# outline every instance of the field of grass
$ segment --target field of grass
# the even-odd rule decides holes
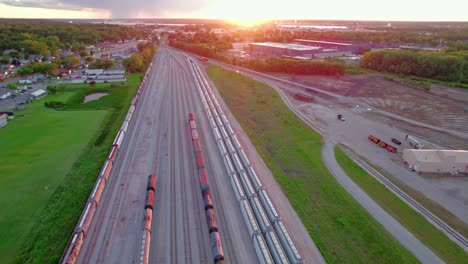
[[[0,131],[0,161],[0,200],[3,204],[0,208],[0,263],[11,263],[26,236],[34,224],[32,220],[37,218],[39,213],[82,152],[91,138],[95,135],[108,112],[104,111],[78,111],[68,112],[51,110],[44,108],[43,103],[48,98],[33,102],[25,110],[17,113],[24,114],[24,117],[18,117]],[[71,95],[64,93],[49,98],[60,101]]]
[[[405,203],[370,175],[350,158],[338,147],[335,150],[335,155],[339,164],[352,179],[355,182],[369,194],[376,202],[410,231],[422,242],[448,263],[462,263],[468,259],[468,254],[460,247],[451,240],[441,231],[437,229],[422,216]]]
[[[0,160],[0,200],[6,202],[0,209],[0,263],[58,263],[71,233],[74,227],[115,136],[125,116],[131,100],[139,85],[141,74],[135,74],[130,76],[128,85],[97,84],[92,87],[88,85],[67,85],[64,90],[28,105],[26,110],[15,113],[25,115],[14,120],[5,128],[0,130]],[[110,94],[94,101],[82,104],[84,96],[98,91],[104,91]],[[43,104],[49,101],[61,101],[65,103],[65,108],[61,110],[46,109]]]
[[[404,248],[351,197],[340,185],[328,171],[322,162],[321,153],[322,142],[320,135],[312,130],[295,116],[272,88],[262,83],[238,74],[209,64],[208,73],[232,112],[243,128],[270,169],[328,263],[417,263],[416,259]]]

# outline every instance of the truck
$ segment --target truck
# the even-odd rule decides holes
[[[406,135],[406,140],[409,144],[411,146],[416,149],[421,149],[425,146],[423,144],[414,137],[410,135]]]

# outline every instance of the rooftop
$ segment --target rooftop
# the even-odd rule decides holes
[[[314,47],[296,44],[290,44],[271,42],[266,42],[262,43],[251,43],[251,45],[263,46],[281,48],[293,50],[298,50],[302,51],[311,50],[317,50],[321,48],[319,47]]]
[[[335,42],[323,41],[312,40],[300,39],[294,39],[294,41],[298,41],[311,43],[320,44],[328,44],[344,46],[350,46],[354,44],[346,43]]]

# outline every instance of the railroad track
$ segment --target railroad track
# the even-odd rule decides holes
[[[287,231],[256,174],[241,146],[226,117],[222,111],[208,83],[198,67],[191,59],[187,59],[192,67],[192,73],[196,80],[197,88],[204,104],[206,112],[210,120],[214,135],[217,140],[220,153],[224,156],[226,169],[228,171],[233,182],[232,186],[238,198],[239,204],[243,213],[245,222],[248,228],[253,241],[260,262],[265,263],[302,263],[302,258],[299,254]]]
[[[468,240],[451,227],[420,204],[394,184],[379,172],[356,155],[344,147],[343,149],[350,157],[370,174],[404,201],[412,207],[418,212],[427,218],[435,226],[441,230],[446,233],[449,238],[458,244],[467,252],[468,246]]]

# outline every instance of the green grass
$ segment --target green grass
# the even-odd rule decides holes
[[[270,169],[328,263],[417,263],[416,259],[404,248],[347,193],[328,171],[322,162],[321,153],[322,142],[320,136],[295,116],[272,88],[262,83],[235,73],[210,64],[208,68],[208,73],[232,112],[256,147],[257,150]]]
[[[6,202],[0,209],[0,263],[57,263],[75,226],[101,167],[106,157],[115,136],[125,116],[131,100],[138,88],[141,74],[130,75],[129,84],[112,87],[108,84],[98,84],[92,88],[88,85],[67,85],[64,91],[27,105],[27,109],[16,113],[26,115],[22,117],[18,117],[5,128],[0,130],[0,160],[0,200]],[[83,96],[97,91],[107,91],[109,95],[85,104],[81,104]],[[65,112],[45,108],[43,104],[48,101],[61,101],[66,103]]]
[[[27,109],[18,113],[26,115],[22,117],[18,117],[0,131],[0,161],[0,200],[4,203],[0,208],[0,263],[8,263],[12,262],[26,236],[34,224],[33,219],[37,218],[39,213],[86,146],[90,138],[95,135],[108,111],[81,111],[67,112],[50,110],[43,107],[43,103],[47,98],[35,102],[27,106]],[[49,97],[50,99],[59,100],[65,99],[71,94],[61,94]]]
[[[462,263],[468,259],[468,254],[460,247],[446,236],[443,232],[436,228],[423,217],[370,175],[350,158],[337,146],[335,152],[336,159],[340,165],[351,178],[355,182],[362,188],[383,208],[411,232],[422,242],[448,263]]]

